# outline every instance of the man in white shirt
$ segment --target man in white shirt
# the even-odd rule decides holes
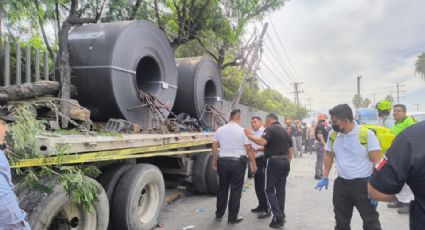
[[[257,207],[251,210],[251,212],[260,213],[258,216],[260,218],[264,218],[270,216],[270,210],[267,199],[265,191],[265,172],[266,160],[264,156],[264,147],[256,144],[252,141],[252,147],[255,152],[256,161],[257,167],[257,172],[254,176],[255,190],[259,203]],[[254,137],[262,137],[264,130],[262,119],[258,116],[254,116],[251,120],[251,126],[254,131]]]
[[[379,215],[376,209],[377,203],[368,197],[367,187],[368,179],[371,175],[373,170],[373,165],[379,164],[380,158],[380,146],[378,140],[373,132],[358,125],[353,120],[353,114],[351,108],[346,104],[342,104],[336,106],[329,111],[332,121],[332,126],[334,134],[330,133],[328,139],[325,149],[325,165],[322,179],[316,184],[316,189],[321,190],[324,186],[327,190],[329,173],[335,157],[338,178],[334,181],[333,201],[336,224],[335,230],[349,230],[354,206],[357,209],[363,221],[363,228],[367,230],[381,230],[381,226],[379,220]]]
[[[217,196],[217,201],[216,220],[220,222],[226,210],[227,202],[228,204],[228,223],[238,223],[244,219],[239,216],[240,201],[244,180],[244,176],[247,164],[248,163],[247,154],[252,163],[252,171],[254,174],[257,170],[255,155],[250,142],[244,134],[244,129],[240,126],[241,120],[241,115],[240,110],[236,109],[231,112],[229,123],[219,128],[215,133],[212,146],[213,164],[213,168],[216,169],[219,177],[219,190]],[[220,146],[220,152],[218,155],[218,149]],[[230,198],[229,195],[229,186],[230,188]]]

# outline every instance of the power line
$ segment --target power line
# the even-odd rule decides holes
[[[289,78],[287,74],[285,73],[281,74],[290,82],[293,82],[293,80]],[[273,64],[271,60],[270,62],[270,58],[269,60],[268,56],[265,55],[264,58],[265,56],[265,60],[266,59],[272,64]]]
[[[271,74],[275,79],[276,80],[280,83],[284,85],[286,84],[281,80],[283,79],[281,79],[277,76],[275,74],[267,64],[263,61],[262,63],[265,68],[266,66],[266,68]]]
[[[302,80],[303,80],[298,74],[293,65],[288,55],[281,39],[271,19],[270,18],[270,14],[269,16],[269,20],[273,30],[276,35],[276,36],[278,39],[280,46],[281,46],[285,56],[287,57],[288,61],[288,62],[290,65],[295,74],[295,76],[296,76]]]
[[[291,68],[287,68],[285,65],[285,60],[280,54],[278,51],[278,49],[275,45],[269,34],[267,34],[267,37],[271,44],[273,49],[272,49],[271,53],[274,53],[278,56],[275,56],[276,60],[279,65],[284,71],[290,79],[293,83],[294,82],[296,77],[295,78],[291,75],[293,74],[286,70]]]

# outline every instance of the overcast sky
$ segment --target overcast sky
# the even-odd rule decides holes
[[[425,82],[414,71],[414,64],[419,54],[425,51],[425,0],[402,1],[398,0],[358,0],[354,1],[344,0],[291,0],[282,9],[272,14],[266,21],[271,19],[272,23],[268,30],[269,35],[266,39],[262,68],[260,74],[266,83],[293,100],[292,89],[290,85],[290,80],[296,80],[304,83],[301,87],[304,91],[301,97],[301,103],[308,104],[307,98],[312,98],[313,109],[325,111],[335,104],[342,103],[351,103],[353,96],[356,92],[356,77],[362,74],[361,94],[374,102],[374,93],[377,102],[392,92],[396,98],[396,81],[401,81],[403,93],[399,103],[405,103],[410,111],[416,111],[414,104],[421,104],[421,110],[425,112]],[[290,60],[291,64],[286,59],[281,44],[282,43]],[[275,35],[274,27],[279,35]],[[285,72],[289,72],[289,78]],[[291,68],[292,63],[295,71]]]

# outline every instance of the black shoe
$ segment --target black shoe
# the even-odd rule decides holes
[[[406,204],[404,203],[403,202],[402,207],[401,207],[396,211],[400,214],[409,214],[410,210],[410,204]]]
[[[221,222],[222,220],[222,216],[216,216],[215,219],[217,222]]]
[[[258,214],[258,218],[261,219],[267,218],[271,216],[271,211],[270,210],[268,211],[262,212]]]
[[[321,178],[321,176],[315,175],[314,178],[316,180],[320,180]]]
[[[236,219],[230,220],[229,218],[228,223],[231,224],[235,224],[239,223],[243,221],[243,218],[240,216],[239,215]]]
[[[401,208],[403,205],[403,203],[399,201],[395,201],[390,203],[386,206],[389,208]]]
[[[283,218],[274,217],[272,221],[269,226],[272,228],[282,228],[284,226],[284,222],[285,222],[283,219]]]
[[[259,206],[255,207],[257,208],[251,209],[251,212],[255,213],[259,213],[263,211],[264,209]]]

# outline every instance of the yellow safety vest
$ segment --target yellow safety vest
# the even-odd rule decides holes
[[[370,130],[374,132],[377,137],[378,140],[381,148],[381,158],[390,147],[392,143],[395,138],[395,136],[391,131],[389,128],[377,125],[369,124],[363,124],[360,126],[359,139],[361,144],[367,148],[368,136],[368,130]],[[335,141],[338,135],[338,133],[336,132],[332,132],[330,138],[332,154],[332,156],[334,156],[333,147]]]

